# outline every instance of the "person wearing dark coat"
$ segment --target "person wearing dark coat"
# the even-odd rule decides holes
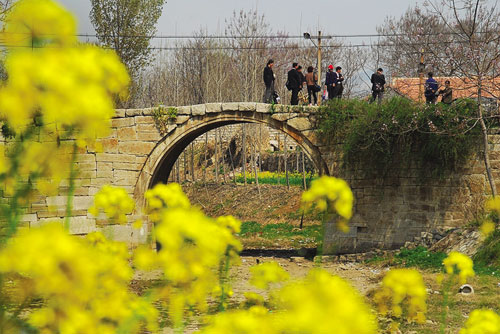
[[[337,65],[335,73],[334,71],[333,84],[334,89],[333,92],[333,97],[338,99],[342,98],[343,88],[343,84],[344,78],[341,73],[342,69],[339,65],[338,67]]]
[[[300,74],[297,70],[298,66],[298,63],[293,63],[292,67],[293,67],[288,73],[288,81],[290,89],[292,93],[290,105],[298,105],[298,94],[300,90],[301,86],[301,78]]]
[[[372,89],[372,97],[369,103],[373,103],[376,99],[378,104],[380,104],[383,98],[384,94],[386,81],[383,73],[383,69],[382,68],[378,68],[376,73],[373,73],[371,77]]]
[[[270,59],[267,64],[265,68],[264,67],[263,77],[265,85],[264,103],[271,103],[272,101],[275,89],[274,88],[275,77],[272,69],[274,64],[274,60]]]
[[[334,78],[333,65],[329,65],[328,68],[328,72],[326,73],[325,84],[327,88],[328,95],[328,99],[332,99],[334,96],[334,85],[333,87],[334,82]]]
[[[434,73],[430,72],[428,74],[428,78],[425,83],[425,87],[424,94],[426,99],[426,103],[433,104],[436,102],[437,98],[436,94],[438,90],[438,85],[437,81],[433,78],[433,74]]]
[[[438,94],[441,95],[441,102],[448,105],[452,103],[453,102],[452,93],[452,89],[450,86],[450,82],[451,81],[447,80],[445,82],[445,88],[440,90],[439,90]]]

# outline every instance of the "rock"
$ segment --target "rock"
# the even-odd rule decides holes
[[[463,295],[467,295],[474,294],[474,290],[472,286],[468,284],[463,284],[459,289],[459,293],[461,293]]]

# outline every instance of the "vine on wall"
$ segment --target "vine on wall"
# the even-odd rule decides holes
[[[466,99],[457,100],[452,104],[423,105],[401,97],[396,97],[387,100],[380,105],[372,104],[359,100],[343,100],[333,101],[320,109],[318,131],[321,139],[328,144],[340,144],[342,153],[342,168],[349,170],[361,170],[368,174],[385,176],[391,171],[413,167],[419,168],[422,176],[443,177],[463,165],[479,146],[479,129],[476,116],[477,104],[474,100]]]

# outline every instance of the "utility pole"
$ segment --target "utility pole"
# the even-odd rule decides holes
[[[321,71],[322,67],[321,50],[321,31],[318,31],[318,40],[317,61],[318,79],[318,83],[320,86],[321,88]],[[322,101],[321,94],[322,88],[319,93],[320,95],[318,99],[318,105],[321,105],[321,99]]]
[[[424,59],[424,50],[422,47],[420,57],[420,62],[418,66],[419,78],[419,98],[418,96],[419,102],[423,102],[423,94],[424,88],[423,90],[424,82],[424,72],[425,68]]]

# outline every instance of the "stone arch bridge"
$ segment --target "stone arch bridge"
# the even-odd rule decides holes
[[[353,189],[356,200],[356,209],[350,233],[342,236],[336,232],[332,224],[328,224],[325,243],[327,252],[346,252],[366,250],[372,248],[394,248],[412,240],[425,231],[456,226],[464,223],[470,215],[465,208],[480,200],[486,192],[486,180],[479,163],[475,160],[464,173],[430,185],[419,180],[415,171],[411,171],[402,177],[381,180],[369,179],[346,173],[339,175],[336,148],[323,145],[315,133],[318,109],[314,107],[297,107],[256,103],[211,103],[176,108],[177,114],[161,127],[156,123],[154,115],[155,108],[118,110],[112,121],[112,130],[109,137],[102,139],[103,152],[96,152],[90,149],[80,155],[77,162],[80,173],[76,181],[77,188],[74,200],[74,214],[70,223],[70,233],[85,234],[99,229],[116,240],[125,241],[132,245],[148,241],[149,226],[137,231],[129,225],[100,226],[87,212],[93,201],[93,196],[102,185],[109,184],[125,188],[134,198],[139,209],[144,205],[144,192],[158,182],[166,181],[177,158],[190,143],[205,132],[225,125],[241,123],[261,123],[281,131],[292,137],[313,162],[320,174],[340,176],[346,179]],[[64,216],[66,197],[62,194],[58,196],[43,197],[32,203],[23,220],[26,225],[35,226]]]

